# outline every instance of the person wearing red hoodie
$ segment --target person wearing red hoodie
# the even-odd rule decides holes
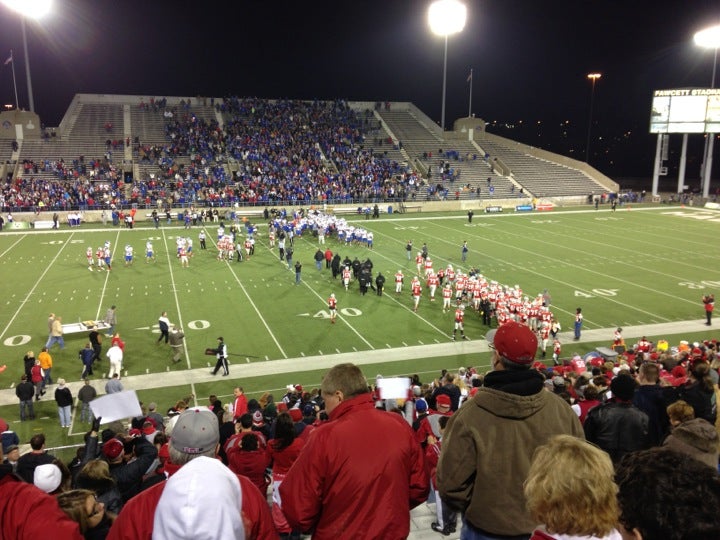
[[[410,509],[426,501],[429,491],[429,479],[422,450],[414,439],[412,429],[400,414],[375,409],[365,376],[357,366],[347,363],[334,366],[324,377],[321,388],[329,420],[316,428],[279,488],[283,511],[289,523],[305,532],[312,531],[313,540],[324,540],[341,538],[398,540],[407,538],[410,531]]]
[[[273,496],[272,516],[277,531],[282,537],[299,538],[299,531],[288,522],[282,510],[282,502],[279,490],[288,472],[296,461],[305,444],[305,439],[296,435],[295,423],[289,412],[283,412],[278,415],[275,426],[275,437],[269,442],[268,449],[272,464],[273,488]]]
[[[231,446],[226,452],[229,467],[231,471],[239,475],[247,476],[258,488],[261,493],[266,493],[269,485],[269,479],[266,474],[266,470],[271,463],[271,459],[266,447],[260,444],[258,435],[254,433],[248,433],[240,439],[239,444]]]

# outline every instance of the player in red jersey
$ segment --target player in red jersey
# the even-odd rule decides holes
[[[455,275],[456,277],[455,271],[452,266],[453,265],[448,265],[448,266],[445,273],[447,280],[452,284],[455,280]]]
[[[451,308],[452,288],[451,284],[449,282],[444,284],[442,291],[443,301],[443,313],[444,313]]]
[[[559,360],[561,352],[561,344],[559,340],[560,339],[555,338],[553,344],[553,362],[556,366],[560,365],[560,360]]]
[[[412,284],[412,295],[414,304],[413,311],[417,312],[422,290],[419,280],[414,280]]]
[[[424,268],[425,274],[424,274],[426,278],[433,272],[433,262],[429,256],[425,259],[424,264]]]
[[[430,301],[433,302],[435,301],[435,293],[437,288],[439,284],[439,280],[436,274],[432,270],[427,280],[427,285],[429,289],[430,295]]]
[[[351,272],[350,267],[346,266],[343,269],[342,274],[343,284],[345,288],[346,292],[348,289],[351,276]]]
[[[466,340],[467,338],[464,333],[464,305],[460,304],[455,311],[454,328],[452,337],[453,341],[456,340],[456,334],[459,328],[461,333],[462,339]]]
[[[398,270],[396,274],[395,275],[395,290],[396,294],[400,294],[402,291],[402,289],[404,281],[404,276],[401,270]]]
[[[333,292],[328,299],[328,306],[330,313],[330,320],[331,324],[335,324],[336,315],[337,301],[335,297],[335,294]]]
[[[542,353],[542,358],[546,358],[546,348],[548,344],[550,332],[550,324],[546,321],[542,321],[539,333],[540,333]]]
[[[104,256],[104,248],[101,246],[96,250],[96,254],[97,264],[98,271],[104,270],[104,263],[105,265]]]

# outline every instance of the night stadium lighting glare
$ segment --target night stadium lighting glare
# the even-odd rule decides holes
[[[443,79],[442,101],[441,110],[441,127],[444,132],[445,126],[445,108],[446,96],[447,62],[448,37],[462,31],[465,25],[467,16],[467,10],[465,5],[457,0],[438,0],[430,4],[428,11],[428,21],[431,31],[435,34],[444,38],[444,56]]]
[[[50,12],[52,5],[52,0],[0,0],[4,5],[26,17],[37,19],[46,15]]]
[[[716,25],[699,31],[694,34],[694,41],[699,46],[707,48],[716,48],[720,47],[720,25]]]
[[[29,110],[34,113],[34,103],[31,78],[30,65],[27,41],[25,18],[38,19],[48,14],[51,10],[53,0],[0,0],[4,5],[20,14],[24,53],[29,105]]]

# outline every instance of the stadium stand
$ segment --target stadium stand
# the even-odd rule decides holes
[[[274,205],[407,203],[399,207],[420,209],[429,202],[446,201],[489,202],[511,205],[534,198],[568,199],[578,203],[591,194],[615,190],[616,185],[582,164],[487,133],[482,129],[468,130],[463,126],[445,134],[412,104],[329,101],[263,100],[254,98],[147,98],[136,96],[102,96],[78,94],[73,101],[58,128],[43,129],[41,138],[21,140],[15,152],[10,143],[5,149],[5,177],[0,202],[5,211],[40,210],[92,210],[120,208],[136,205],[143,208]]]

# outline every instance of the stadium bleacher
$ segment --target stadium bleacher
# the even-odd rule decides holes
[[[417,206],[430,201],[511,201],[515,199],[581,197],[609,190],[584,170],[570,166],[567,158],[533,155],[518,144],[480,131],[471,139],[460,132],[442,133],[410,104],[391,104],[373,109],[370,103],[309,102],[286,100],[182,98],[147,99],[136,96],[105,96],[77,95],[58,128],[46,129],[42,138],[21,141],[16,162],[8,164],[0,202],[8,212],[35,209],[88,210],[136,204],[146,208],[168,205],[178,206],[298,204],[353,204],[405,202]]]

